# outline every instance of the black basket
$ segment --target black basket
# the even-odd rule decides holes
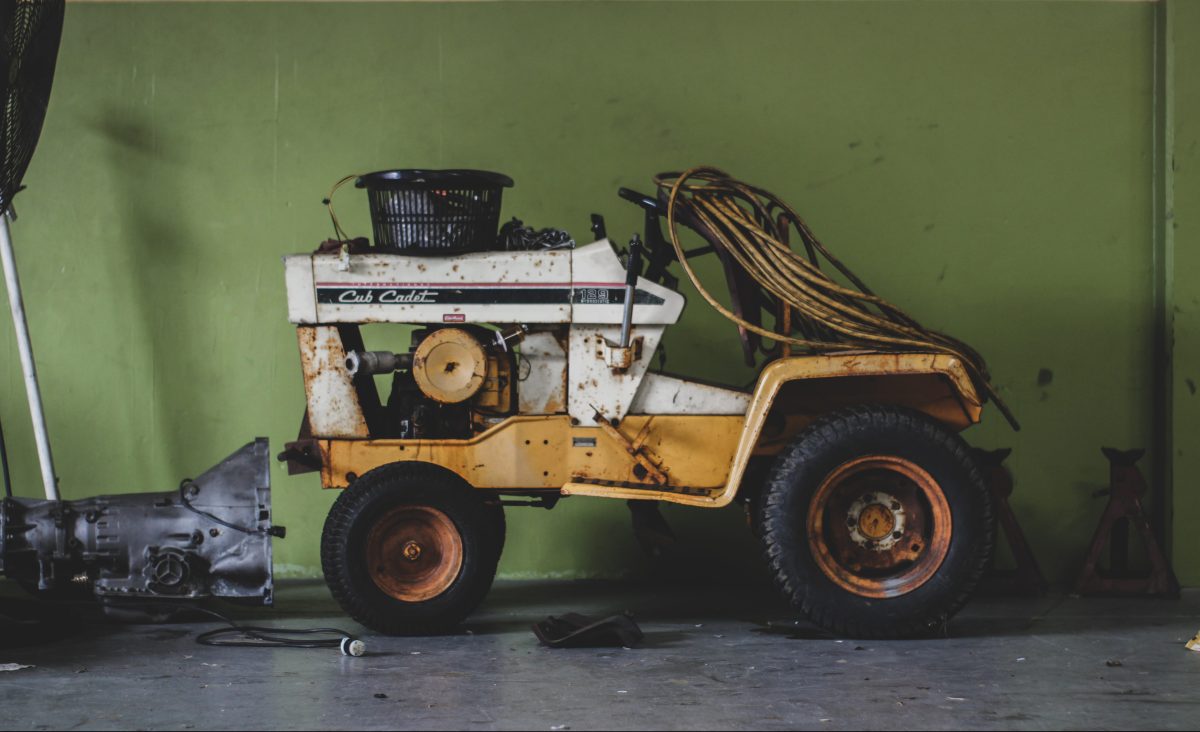
[[[513,185],[512,179],[499,173],[470,170],[394,170],[371,173],[357,178],[356,187],[367,189],[376,247],[401,251],[407,254],[440,256],[495,249],[500,214],[502,189]]]

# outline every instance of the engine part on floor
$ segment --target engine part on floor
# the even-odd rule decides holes
[[[946,353],[959,358],[968,366],[977,386],[989,395],[1015,430],[1019,425],[990,382],[987,366],[981,355],[961,340],[926,328],[872,290],[820,242],[795,210],[766,190],[735,179],[717,168],[701,166],[679,173],[662,173],[654,179],[667,210],[669,236],[677,259],[700,294],[718,312],[739,326],[750,363],[762,337],[788,348],[793,345],[816,353],[860,349]],[[701,282],[681,244],[678,228],[680,221],[703,236],[723,260],[734,297],[732,311],[721,304]],[[795,227],[808,257],[794,251],[787,243],[788,227]],[[854,286],[843,286],[821,268],[822,260]],[[763,308],[775,314],[775,328],[764,327],[760,316]]]
[[[1013,479],[1010,471],[1002,463],[1012,453],[1010,448],[987,450],[973,447],[972,454],[979,466],[992,497],[993,506],[1016,566],[1011,569],[998,569],[993,565],[981,586],[981,591],[993,594],[1020,595],[1040,595],[1046,592],[1048,585],[1023,531],[1009,502],[1013,489]]]
[[[260,438],[237,451],[193,481],[186,479],[176,491],[95,497],[71,501],[49,501],[18,498],[6,499],[0,507],[0,574],[16,579],[40,594],[76,596],[89,590],[110,615],[127,618],[159,618],[168,616],[163,605],[151,610],[143,604],[147,600],[193,601],[214,596],[271,605],[273,600],[271,539],[286,532],[271,521],[268,439]]]
[[[561,616],[551,616],[532,626],[534,634],[542,644],[552,648],[570,648],[633,647],[644,641],[644,633],[629,612],[598,619],[575,613],[567,613]]]
[[[1096,594],[1179,597],[1180,585],[1154,534],[1142,502],[1150,488],[1136,464],[1145,453],[1144,449],[1121,450],[1102,446],[1102,451],[1110,465],[1110,489],[1094,493],[1098,497],[1107,494],[1108,502],[1102,515],[1074,590],[1079,596]],[[1131,524],[1142,538],[1150,568],[1148,572],[1137,573],[1128,567],[1128,531]],[[1106,573],[1099,568],[1100,555],[1107,544],[1110,548],[1110,567]]]

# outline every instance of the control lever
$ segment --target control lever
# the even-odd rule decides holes
[[[622,349],[630,347],[630,336],[637,281],[641,268],[641,260],[643,245],[639,236],[635,232],[629,243],[626,267],[627,271],[624,306],[619,345]]]
[[[602,240],[607,238],[607,234],[605,221],[602,215],[594,213],[591,216],[591,230],[596,241]]]

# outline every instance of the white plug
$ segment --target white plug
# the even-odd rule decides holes
[[[359,657],[363,656],[366,651],[366,645],[363,641],[349,637],[344,637],[341,642],[340,647],[341,653],[346,656]]]

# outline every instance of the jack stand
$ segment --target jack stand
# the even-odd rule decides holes
[[[982,471],[992,497],[998,520],[1016,565],[1014,569],[1001,570],[991,567],[981,589],[988,594],[1033,596],[1042,594],[1047,590],[1048,584],[1043,575],[1009,502],[1009,498],[1013,492],[1013,480],[1010,471],[1002,464],[1011,452],[1011,448],[988,450],[975,448],[972,452]]]
[[[672,546],[676,543],[676,538],[662,514],[657,501],[629,500],[627,504],[631,515],[632,524],[635,536],[643,551],[648,555],[655,558],[660,557]]]
[[[1076,594],[1147,595],[1178,597],[1180,586],[1155,537],[1140,499],[1148,492],[1148,486],[1136,463],[1145,454],[1143,449],[1123,451],[1105,447],[1101,450],[1110,462],[1110,489],[1094,495],[1109,495],[1109,500],[1091,544],[1083,569],[1074,589]],[[1151,567],[1148,574],[1133,576],[1128,571],[1128,525],[1137,529],[1142,538]],[[1105,544],[1110,544],[1111,569],[1108,575],[1102,574],[1097,565]]]

